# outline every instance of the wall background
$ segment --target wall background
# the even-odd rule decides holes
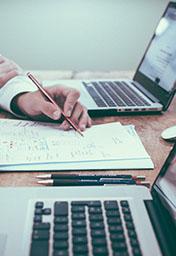
[[[122,70],[136,69],[137,66],[151,37],[155,27],[168,2],[167,0],[152,0],[148,1],[144,0],[36,0],[0,0],[0,53],[14,60],[25,69],[49,69],[100,70],[113,70],[117,69]]]

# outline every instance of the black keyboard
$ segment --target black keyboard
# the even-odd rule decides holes
[[[128,201],[124,200],[120,201],[111,200],[109,201],[74,201],[70,202],[64,201],[58,201],[54,202],[53,207],[46,207],[43,202],[35,202],[31,241],[30,256],[68,256],[72,255],[81,256],[93,255],[98,256],[104,256],[108,255],[119,256],[126,256],[131,255],[138,256],[142,255],[130,208]],[[49,216],[50,221],[46,221],[43,220],[45,216]]]
[[[112,107],[121,106],[123,107],[128,106],[132,107],[133,106],[150,106],[151,104],[147,101],[140,95],[136,93],[137,92],[125,82],[123,81],[101,81],[95,82],[87,83],[83,82],[84,85],[86,89],[97,105],[97,106],[102,107],[108,107],[106,106]]]

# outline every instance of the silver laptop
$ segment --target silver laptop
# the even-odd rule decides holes
[[[0,188],[0,256],[28,256],[91,255],[140,256],[158,256],[163,255],[171,256],[175,255],[176,249],[176,245],[175,241],[176,235],[176,144],[169,155],[152,187],[151,193],[146,187],[134,185],[74,187],[59,187],[45,188],[47,187]]]
[[[170,104],[176,90],[174,83],[176,79],[176,46],[175,42],[176,34],[176,3],[170,2],[161,18],[153,36],[132,80],[125,80],[123,79],[119,80],[115,79],[111,80],[91,80],[87,81],[73,80],[58,80],[57,83],[74,87],[80,90],[81,94],[80,100],[87,108],[91,116],[108,115],[112,115],[127,112],[127,113],[136,112],[161,112],[166,111]],[[51,83],[50,84],[56,83],[56,81]]]

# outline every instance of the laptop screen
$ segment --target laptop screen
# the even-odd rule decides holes
[[[160,173],[155,182],[153,187],[158,194],[161,199],[161,201],[167,209],[171,214],[174,219],[175,225],[176,223],[176,145],[175,143],[174,147],[170,153],[160,172]]]
[[[167,91],[171,90],[176,79],[176,45],[175,41],[176,35],[176,9],[172,6],[167,9],[165,15],[161,19],[155,31],[155,33],[147,52],[145,55],[140,67],[139,66],[139,71],[155,82]]]
[[[139,66],[135,75],[134,80],[141,84],[157,98],[159,99],[164,106],[169,102],[170,96],[175,88],[174,83],[176,80],[176,45],[175,41],[176,35],[176,3],[171,2],[169,4],[160,20],[158,25],[151,40]]]

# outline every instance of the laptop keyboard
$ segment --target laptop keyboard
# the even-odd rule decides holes
[[[54,202],[52,207],[48,207],[44,205],[45,203],[41,201],[36,202],[34,207],[33,228],[31,236],[30,256],[69,256],[73,255],[80,256],[85,256],[89,255],[96,256],[100,255],[101,256],[111,255],[116,256],[129,256],[127,255],[141,256],[142,254],[136,232],[129,204],[127,200],[117,201],[113,200],[105,201],[100,201],[58,201]],[[43,218],[49,216],[50,221],[44,221]]]
[[[131,88],[126,82],[122,81],[121,82],[117,81],[99,81],[97,82],[93,82],[86,84],[88,83],[83,82],[84,85],[86,89],[90,95],[94,100],[99,107],[108,107],[106,106],[112,107],[121,106],[123,107],[128,106],[132,107],[133,106],[148,106],[152,105],[141,96],[136,93],[137,92]]]

